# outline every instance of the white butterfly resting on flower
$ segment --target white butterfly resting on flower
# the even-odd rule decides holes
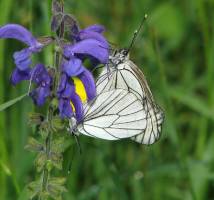
[[[96,83],[97,89],[97,97],[91,102],[85,106],[84,115],[84,120],[74,128],[76,129],[71,131],[77,135],[77,131],[81,134],[93,137],[109,140],[116,140],[124,138],[130,138],[135,141],[142,144],[151,144],[158,140],[160,136],[162,123],[163,123],[164,115],[162,110],[155,102],[153,96],[143,73],[129,58],[128,54],[143,23],[137,31],[128,50],[124,49],[114,52],[109,59],[110,62],[105,67],[98,78]],[[74,123],[70,126],[73,127]]]

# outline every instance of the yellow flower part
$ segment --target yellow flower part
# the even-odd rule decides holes
[[[77,94],[80,98],[82,102],[82,103],[86,103],[87,99],[87,96],[85,88],[81,80],[77,77],[72,77],[73,81],[74,81],[75,89],[75,90]],[[70,102],[73,110],[75,113],[75,108],[72,102]]]
[[[80,98],[83,103],[85,103],[87,100],[87,96],[85,88],[81,80],[77,77],[73,77],[72,79],[73,79],[76,91],[76,92]]]

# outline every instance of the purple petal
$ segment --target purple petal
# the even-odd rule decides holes
[[[30,52],[29,48],[26,48],[22,50],[14,53],[13,57],[16,65],[18,69],[24,71],[28,68],[30,67],[31,63],[31,59],[30,57],[32,53]]]
[[[22,26],[15,24],[10,24],[0,27],[0,38],[9,38],[16,39],[23,42],[29,46],[40,46],[41,44],[37,42],[37,41],[33,36],[27,29]]]
[[[44,87],[49,86],[50,86],[51,82],[51,78],[50,75],[49,75],[47,70],[43,64],[37,64],[33,69],[31,73],[32,79],[37,85],[40,85]]]
[[[100,33],[104,32],[105,30],[104,26],[98,25],[95,24],[95,25],[88,26],[88,27],[82,30],[87,31],[91,31],[95,32]]]
[[[62,65],[62,71],[66,73],[68,76],[73,77],[71,76],[76,76],[83,72],[84,71],[84,67],[82,65],[82,61],[80,59],[73,57],[71,57],[69,61],[64,61]]]
[[[66,85],[68,79],[66,74],[62,73],[64,74],[61,74],[60,80],[57,92],[60,93],[65,89]]]
[[[30,68],[26,69],[28,70],[23,71],[19,70],[20,69],[15,68],[12,74],[10,79],[12,84],[15,85],[21,81],[25,80],[29,80],[30,78]]]
[[[96,95],[96,87],[94,79],[91,73],[86,69],[85,69],[83,73],[78,76],[83,83],[84,86],[86,91],[87,97],[89,101],[93,99]]]
[[[75,110],[76,118],[78,122],[82,120],[83,116],[83,106],[80,98],[76,93],[71,96],[71,101],[73,104],[75,108]]]
[[[63,118],[71,118],[73,116],[73,112],[70,102],[70,101],[71,100],[62,98],[60,99],[59,100],[59,107],[58,105],[59,109],[60,117]]]
[[[61,92],[59,96],[62,98],[69,98],[70,100],[71,96],[75,93],[75,87],[73,83],[72,83],[70,79],[66,84],[65,89]]]
[[[50,95],[50,88],[48,87],[38,87],[38,88],[31,92],[30,95],[31,96],[33,100],[36,105],[41,106],[45,103],[46,98]]]
[[[46,98],[50,95],[50,88],[46,87],[39,87],[38,89],[37,104],[38,106],[42,106],[45,102]]]
[[[79,42],[74,45],[69,45],[65,46],[64,53],[66,57],[70,57],[74,55],[75,54],[82,54],[94,57],[95,58],[101,62],[99,63],[107,63],[109,55],[108,51],[108,47],[106,47],[106,44],[102,42],[98,41],[94,39],[86,39],[84,40]]]
[[[91,31],[83,30],[79,32],[79,38],[80,40],[89,39],[94,39],[99,41],[104,44],[103,48],[107,48],[108,50],[108,43],[104,36],[99,33]]]

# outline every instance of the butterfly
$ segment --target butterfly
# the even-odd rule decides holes
[[[70,129],[69,131],[75,135],[80,135],[80,134],[92,137],[99,138],[107,140],[116,140],[133,137],[139,134],[146,129],[146,113],[144,105],[142,102],[135,94],[123,89],[116,89],[108,91],[104,91],[97,95],[95,99],[85,105],[84,110],[84,119],[77,124],[75,118],[70,119]]]
[[[128,50],[124,49],[116,51],[110,57],[110,64],[108,64],[101,73],[96,82],[97,94],[107,91],[118,89],[118,88],[126,90],[136,95],[139,100],[143,103],[146,115],[145,122],[146,120],[146,128],[139,134],[132,137],[132,140],[142,144],[151,144],[158,140],[160,136],[161,132],[162,125],[164,118],[164,114],[162,110],[155,102],[152,93],[150,89],[143,73],[129,58],[128,54]]]
[[[97,90],[97,94],[99,94],[106,91],[110,91],[118,88],[123,89],[135,94],[141,101],[144,106],[146,114],[146,128],[139,134],[132,137],[131,139],[139,143],[144,144],[152,144],[157,141],[160,137],[163,123],[164,119],[164,114],[162,110],[156,103],[154,99],[151,91],[145,77],[143,73],[129,58],[129,53],[142,27],[144,22],[148,15],[145,15],[138,29],[134,32],[134,36],[128,49],[122,49],[113,51],[113,52],[109,58],[109,62],[103,70],[99,76],[96,83]]]
[[[142,144],[152,144],[159,139],[164,118],[164,114],[162,110],[155,102],[151,91],[143,73],[129,58],[129,52],[140,29],[143,23],[142,22],[140,28],[136,32],[129,48],[127,49],[116,50],[109,58],[109,64],[107,64],[99,76],[96,82],[97,92],[97,97],[85,106],[84,117],[83,121],[77,125],[73,124],[69,127],[76,127],[70,131],[75,134],[79,133],[84,135],[109,140],[114,140],[126,138],[130,138],[135,141]]]

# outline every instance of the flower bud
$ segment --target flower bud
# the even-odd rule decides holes
[[[42,114],[38,113],[30,113],[29,116],[29,124],[32,125],[41,125],[41,124],[44,120],[44,116]]]

